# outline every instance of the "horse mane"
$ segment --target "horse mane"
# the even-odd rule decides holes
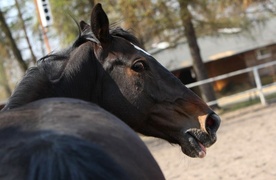
[[[81,30],[79,25],[78,24],[79,34],[77,38],[74,42],[72,46],[66,49],[64,49],[58,52],[52,53],[49,54],[39,59],[38,62],[48,60],[54,60],[65,59],[69,58],[70,52],[84,43],[88,41],[91,41],[97,43],[98,41],[93,33],[90,28],[85,28],[82,32]],[[120,27],[117,27],[110,29],[110,35],[114,37],[119,37],[124,39],[140,47],[141,45],[138,39],[129,31],[125,30]]]
[[[8,101],[6,105],[2,110],[3,111],[14,108],[35,100],[43,98],[51,97],[54,93],[58,93],[52,91],[52,85],[60,80],[63,76],[64,70],[69,63],[70,55],[71,57],[73,51],[86,42],[90,41],[91,42],[97,43],[98,40],[96,39],[89,25],[87,25],[89,28],[82,30],[78,24],[79,30],[79,34],[77,38],[74,42],[70,47],[57,52],[53,52],[41,58],[37,62],[37,67],[29,68],[19,84],[17,86],[14,92]],[[138,39],[131,33],[119,27],[109,29],[112,37],[122,38],[129,42],[138,46],[140,46]],[[122,51],[126,53],[130,50],[126,47],[118,45],[114,47]],[[74,67],[78,67],[80,61],[72,61],[71,66],[70,68]],[[91,66],[87,65],[82,65],[87,68]],[[71,68],[68,72],[74,72]],[[72,89],[72,85],[71,87],[66,89]],[[27,96],[26,92],[30,92]],[[93,56],[95,54],[90,54]],[[112,50],[109,51],[112,52]],[[88,60],[88,58],[85,59]],[[63,89],[60,90],[63,91]]]
[[[78,25],[79,30],[79,34],[77,38],[74,42],[69,48],[53,53],[47,55],[38,60],[38,66],[42,66],[40,67],[45,71],[48,78],[51,82],[55,82],[59,80],[62,76],[61,74],[65,71],[59,69],[63,69],[67,66],[68,62],[66,60],[70,59],[71,52],[72,52],[77,48],[86,42],[92,42],[97,43],[99,42],[95,37],[89,25],[82,30],[81,29],[80,25]],[[129,42],[138,46],[140,46],[139,40],[129,31],[127,31],[119,27],[116,27],[109,30],[112,37],[117,37],[122,38]],[[117,47],[118,48],[125,53],[126,53],[130,50],[128,48],[124,48],[124,46],[120,46],[119,44],[116,44],[116,49],[115,47],[115,52]],[[50,63],[60,61],[63,62],[58,64],[60,65],[54,66]],[[112,52],[112,49],[110,49],[109,52]],[[50,73],[48,72],[50,69]]]
[[[11,180],[21,180],[25,179],[32,180],[59,179],[73,180],[77,179],[81,180],[100,179],[127,179],[127,176],[116,162],[101,148],[97,145],[81,138],[68,135],[64,135],[49,131],[25,132],[16,127],[12,127],[0,130],[0,179]]]

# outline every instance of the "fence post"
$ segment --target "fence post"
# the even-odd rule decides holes
[[[259,97],[262,104],[263,105],[267,105],[265,97],[262,90],[262,86],[260,78],[258,71],[258,68],[254,67],[253,70],[254,78],[258,92]]]

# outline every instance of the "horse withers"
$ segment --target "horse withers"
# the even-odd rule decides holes
[[[80,34],[76,41],[67,49],[46,56],[39,60],[37,67],[30,68],[13,93],[3,111],[15,108],[39,99],[53,97],[67,97],[80,99],[97,104],[118,117],[136,131],[148,136],[152,136],[164,139],[171,143],[175,143],[181,146],[183,153],[191,157],[204,157],[206,153],[206,148],[212,145],[216,140],[216,132],[220,123],[219,117],[196,95],[182,84],[181,81],[161,65],[158,62],[155,58],[142,49],[138,41],[132,34],[119,28],[109,29],[109,20],[99,3],[92,10],[90,25],[82,21],[80,24]]]
[[[143,142],[132,129],[116,117],[98,106],[90,103],[79,100],[66,98],[50,98],[36,101],[24,106],[0,113],[0,179],[9,180],[47,180],[63,179],[66,180],[117,179],[119,180],[126,179],[142,180],[165,179],[158,165]]]

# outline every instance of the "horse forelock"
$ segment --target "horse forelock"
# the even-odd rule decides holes
[[[140,47],[141,47],[141,44],[140,44],[138,39],[131,33],[129,32],[131,31],[127,31],[119,27],[112,29],[110,32],[112,36],[116,37],[120,37]]]
[[[127,54],[130,52],[130,48],[134,46],[141,47],[141,44],[140,44],[138,39],[129,31],[123,29],[119,27],[115,27],[111,28],[109,32],[111,37],[111,41],[110,41],[106,44],[103,45],[106,46],[102,49],[104,49],[100,54],[97,54],[97,49],[94,48],[100,47],[101,50],[102,46],[101,42],[95,36],[90,28],[86,27],[86,28],[82,29],[77,39],[73,44],[73,46],[68,50],[74,51],[83,44],[87,42],[91,42],[100,46],[90,46],[95,52],[94,54],[97,60],[101,62],[101,60],[105,59],[108,55],[110,53],[117,54],[115,53]],[[68,54],[73,54],[70,52],[68,52]]]

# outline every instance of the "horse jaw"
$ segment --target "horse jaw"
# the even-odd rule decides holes
[[[173,102],[165,102],[157,104],[151,109],[149,117],[146,123],[147,123],[148,131],[144,131],[143,134],[160,138],[164,139],[171,143],[180,145],[182,152],[187,155],[191,157],[197,157],[201,158],[205,157],[206,153],[206,149],[215,143],[217,139],[216,136],[216,132],[219,126],[220,120],[218,116],[210,109],[206,109],[198,110],[197,105],[195,104],[186,104],[188,103],[180,99]],[[211,118],[214,124],[211,126],[206,124],[207,118]]]

